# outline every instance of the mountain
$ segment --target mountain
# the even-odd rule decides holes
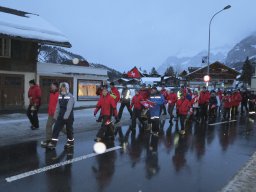
[[[253,34],[247,37],[242,40],[237,44],[228,52],[226,60],[226,64],[231,67],[233,67],[239,70],[242,68],[243,64],[247,57],[249,57],[250,60],[255,62],[256,60],[256,33]]]
[[[64,64],[73,65],[73,59],[75,58],[79,59],[79,64],[77,65],[88,66],[97,68],[106,69],[108,72],[108,76],[110,80],[112,80],[120,78],[122,75],[123,74],[116,70],[106,66],[102,64],[98,64],[90,63],[83,57],[82,56],[68,51],[64,49],[59,47],[49,46],[41,46],[39,52],[40,50],[38,57],[38,61],[43,63]]]
[[[207,56],[207,51],[203,51],[191,57],[184,57],[172,56],[168,57],[158,69],[159,70],[157,70],[159,74],[164,74],[164,73],[169,66],[172,66],[174,69],[174,71],[180,72],[189,68],[187,67],[201,67],[202,65],[202,58],[205,56]],[[221,51],[222,50],[217,50],[212,50],[211,53],[210,58],[211,62],[217,61],[221,61],[224,62],[226,57],[225,58],[226,49]]]

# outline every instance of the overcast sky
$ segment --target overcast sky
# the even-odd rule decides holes
[[[1,0],[0,5],[39,14],[62,31],[68,38],[72,45],[71,51],[82,55],[90,62],[99,63],[104,64],[117,69],[122,72],[129,69],[134,66],[141,67],[148,70],[155,66],[156,68],[164,62],[168,56],[176,55],[183,56],[189,56],[207,49],[208,37],[208,26],[211,16],[216,12],[230,4],[232,8],[221,13],[214,20],[212,26],[212,48],[227,47],[231,47],[248,35],[256,31],[256,0]]]

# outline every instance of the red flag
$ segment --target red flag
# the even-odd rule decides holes
[[[140,78],[140,72],[139,71],[135,66],[132,70],[127,73],[127,76],[130,78]]]

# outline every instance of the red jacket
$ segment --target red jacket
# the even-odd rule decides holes
[[[116,103],[118,103],[120,99],[120,94],[117,88],[116,87],[112,87],[111,89],[111,93],[115,95],[117,97],[114,99]]]
[[[58,91],[56,92],[50,92],[48,107],[48,115],[50,116],[54,116],[54,114],[56,110],[57,103],[58,101],[59,93]]]
[[[30,99],[30,103],[31,105],[35,105],[40,106],[41,104],[41,90],[39,86],[37,85],[33,85],[35,86],[31,86],[29,89],[28,94],[28,98]]]
[[[210,94],[209,91],[204,91],[206,92],[202,91],[201,90],[199,100],[199,104],[204,104],[208,103],[210,98]]]
[[[160,93],[164,96],[163,97],[167,100],[168,96],[168,93],[166,89],[161,89]]]
[[[134,105],[134,109],[141,110],[142,106],[141,101],[143,101],[143,97],[139,94],[134,96],[133,96],[131,104],[131,110]]]
[[[237,93],[232,94],[231,98],[232,102],[232,106],[239,106],[242,99],[241,94],[239,92],[235,92]]]
[[[146,100],[148,99],[150,94],[149,91],[150,90],[145,89],[141,89],[139,92],[139,93],[145,101]]]
[[[101,96],[96,106],[96,108],[94,112],[94,114],[95,116],[100,108],[101,110],[101,115],[103,115],[110,116],[111,114],[111,109],[112,107],[115,117],[117,116],[116,103],[114,99],[108,94],[105,96]]]
[[[179,99],[176,104],[176,106],[178,114],[183,115],[187,115],[189,110],[190,110],[191,104],[189,100],[185,99],[184,100],[180,99]]]
[[[168,94],[167,98],[169,105],[175,105],[177,101],[177,94],[175,93],[172,93]]]
[[[222,100],[223,102],[223,106],[224,108],[228,108],[232,107],[231,96],[229,96],[225,95],[227,96],[223,96]]]

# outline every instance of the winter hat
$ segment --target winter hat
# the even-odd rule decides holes
[[[62,82],[61,84],[60,82],[60,87],[65,87],[66,88],[66,92],[69,93],[69,84],[66,82]]]
[[[34,79],[33,79],[29,81],[29,84],[31,84],[35,85],[36,84]]]
[[[114,82],[111,82],[110,85],[113,86],[115,85]]]

